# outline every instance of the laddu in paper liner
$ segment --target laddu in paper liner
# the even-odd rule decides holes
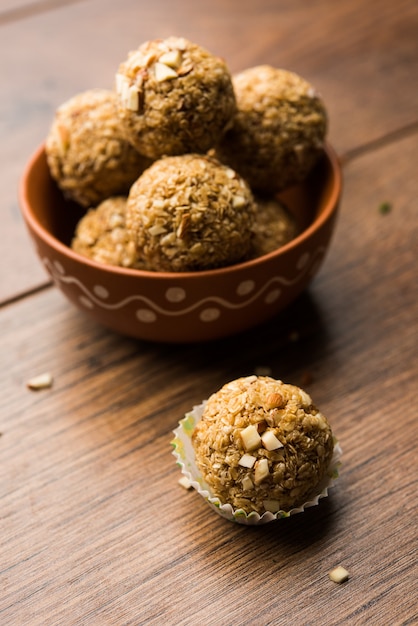
[[[229,504],[223,504],[217,497],[213,497],[210,490],[195,463],[195,453],[192,443],[191,437],[196,424],[201,418],[205,405],[205,401],[201,404],[196,406],[180,420],[179,425],[174,431],[175,438],[172,440],[173,452],[182,473],[189,480],[191,485],[219,515],[231,521],[247,525],[261,525],[302,512],[307,508],[318,505],[319,500],[328,496],[328,490],[333,486],[339,475],[340,460],[342,453],[339,443],[335,440],[333,455],[327,473],[318,486],[317,494],[302,505],[287,511],[281,510],[275,513],[267,511],[261,515],[254,511],[248,514],[243,509],[235,509]]]

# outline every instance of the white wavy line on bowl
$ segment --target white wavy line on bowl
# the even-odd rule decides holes
[[[139,295],[130,296],[117,303],[111,304],[103,302],[94,296],[80,280],[72,276],[67,276],[55,271],[51,262],[48,258],[44,257],[43,262],[44,266],[48,269],[55,281],[67,284],[76,284],[85,295],[98,306],[104,309],[110,310],[114,310],[122,308],[132,302],[137,301],[145,303],[152,309],[160,314],[168,316],[179,316],[189,313],[207,303],[216,303],[228,309],[240,309],[250,304],[258,298],[270,287],[276,283],[289,286],[297,283],[309,269],[313,267],[317,257],[325,251],[325,247],[321,246],[314,253],[311,260],[294,279],[287,279],[282,276],[277,276],[273,277],[257,292],[250,298],[240,303],[235,304],[216,296],[209,296],[193,304],[186,308],[176,311],[170,311],[159,306],[147,297]]]

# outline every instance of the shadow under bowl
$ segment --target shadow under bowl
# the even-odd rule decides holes
[[[19,194],[21,211],[40,260],[56,285],[71,302],[97,322],[119,333],[143,340],[174,343],[186,343],[213,340],[241,332],[270,319],[282,310],[305,289],[321,266],[330,243],[336,220],[342,187],[341,167],[334,151],[328,143],[320,159],[303,184],[294,187],[278,196],[294,215],[301,229],[301,234],[284,246],[264,256],[224,268],[195,272],[174,273],[142,271],[101,264],[75,253],[70,247],[76,224],[85,211],[80,206],[65,200],[50,175],[43,144],[29,159],[20,183]]]

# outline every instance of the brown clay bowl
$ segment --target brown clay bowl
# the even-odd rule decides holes
[[[334,150],[327,144],[323,156],[304,183],[287,191],[281,197],[296,217],[303,230],[299,236],[278,250],[255,259],[220,269],[199,272],[177,273],[150,272],[103,265],[78,255],[69,246],[76,223],[81,216],[80,208],[64,200],[50,176],[43,145],[32,155],[22,176],[19,192],[22,213],[40,260],[56,285],[71,302],[98,323],[120,333],[140,339],[162,342],[198,342],[220,338],[246,330],[271,318],[283,309],[305,289],[319,269],[329,246],[336,219],[342,186],[341,169]]]

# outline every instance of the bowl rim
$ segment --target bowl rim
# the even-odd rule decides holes
[[[323,150],[331,168],[333,182],[330,195],[324,208],[316,219],[298,235],[290,241],[277,249],[258,257],[219,268],[195,271],[179,272],[164,272],[121,267],[97,262],[76,252],[53,235],[39,223],[30,205],[27,181],[35,165],[45,152],[45,142],[41,143],[32,154],[26,164],[19,182],[18,194],[21,211],[25,220],[32,231],[51,248],[61,255],[68,257],[74,261],[109,274],[127,277],[138,277],[156,280],[187,280],[225,275],[252,268],[276,257],[281,256],[288,251],[297,247],[306,240],[323,225],[337,209],[342,187],[342,174],[340,161],[335,150],[327,140],[324,144]]]

